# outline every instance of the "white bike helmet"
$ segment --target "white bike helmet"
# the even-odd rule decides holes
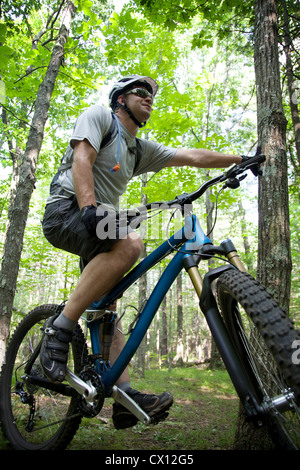
[[[158,90],[158,85],[155,80],[151,78],[146,76],[133,75],[131,76],[122,78],[113,86],[109,94],[109,104],[113,111],[114,111],[117,106],[122,107],[139,127],[143,127],[146,123],[140,123],[134,116],[131,111],[126,104],[122,105],[117,101],[119,96],[136,85],[144,86],[154,97]]]

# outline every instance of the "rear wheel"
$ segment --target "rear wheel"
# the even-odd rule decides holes
[[[5,363],[2,368],[0,387],[0,416],[4,434],[14,449],[36,450],[63,449],[68,445],[76,433],[82,418],[78,404],[78,399],[75,392],[65,384],[61,384],[61,390],[54,385],[52,389],[50,384],[44,376],[39,361],[38,347],[43,335],[42,328],[47,318],[57,313],[57,305],[45,305],[36,308],[27,315],[17,327],[11,339],[7,350]],[[86,358],[87,354],[86,346],[83,334],[79,326],[75,330],[70,348],[68,366],[74,373],[79,373]],[[30,382],[29,376],[36,378]],[[36,356],[33,351],[37,351]]]
[[[228,270],[220,276],[217,283],[217,293],[219,306],[226,325],[236,349],[253,384],[257,400],[265,411],[264,418],[276,447],[287,449],[300,449],[300,366],[293,361],[294,347],[299,338],[291,321],[287,318],[285,313],[257,281],[247,274],[234,270]]]

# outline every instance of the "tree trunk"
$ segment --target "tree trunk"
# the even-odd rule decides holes
[[[168,329],[168,336],[169,340],[168,351],[168,368],[169,372],[171,372],[173,361],[172,362],[173,350],[173,342],[172,338],[173,332],[173,307],[174,303],[173,298],[173,293],[174,289],[171,289],[169,292],[167,301],[169,306],[169,310]]]
[[[134,372],[140,377],[144,377],[145,372],[146,358],[146,351],[147,335],[145,335],[141,342],[141,343],[137,350],[135,357]],[[141,309],[145,300],[147,296],[147,273],[140,278],[139,283],[139,310]]]
[[[244,415],[244,411],[240,405],[236,434],[235,432],[234,450],[269,450],[273,449],[273,445],[271,440],[268,434],[264,428],[259,429],[252,424],[246,421]]]
[[[177,277],[176,283],[177,289],[177,339],[176,356],[174,360],[175,363],[180,366],[183,366],[183,316],[182,293],[182,273],[181,271]]]
[[[285,0],[280,0],[283,8],[284,24],[284,32],[283,36],[284,42],[284,48],[286,60],[286,69],[288,90],[290,102],[290,106],[293,126],[295,137],[295,144],[297,157],[297,161],[298,171],[300,168],[300,119],[299,115],[298,102],[296,94],[297,82],[295,78],[293,70],[292,57],[291,58],[293,44],[290,32],[287,5]]]
[[[213,218],[214,204],[210,197],[212,193],[211,189],[206,191],[206,199],[205,204],[207,216],[206,221],[207,233],[213,244],[214,237],[213,232]],[[222,364],[221,356],[213,338],[211,336],[210,347],[210,368],[215,369],[219,368]],[[208,266],[211,270],[214,266],[214,259],[208,259]],[[207,181],[210,177],[210,172],[209,169],[206,173]]]
[[[262,148],[262,152],[266,155],[266,161],[263,167],[263,174],[259,179],[259,207],[258,278],[287,309],[289,301],[291,262],[289,240],[289,220],[286,145],[285,135],[286,129],[286,120],[283,112],[278,53],[276,0],[255,0],[255,44],[254,53],[257,95],[258,131],[258,141]],[[236,449],[251,450],[269,449],[273,446],[266,430],[262,429],[258,433],[251,424],[246,422],[244,416],[240,412],[235,439]]]
[[[244,248],[245,253],[246,257],[246,265],[248,269],[248,270],[250,274],[254,270],[253,265],[253,261],[252,259],[250,246],[247,228],[247,223],[245,215],[245,210],[242,201],[239,197],[238,201],[239,215],[241,230]]]
[[[0,368],[3,361],[9,330],[21,254],[23,246],[23,240],[26,222],[28,216],[30,199],[34,188],[36,168],[38,157],[42,146],[44,129],[47,118],[52,94],[63,56],[64,52],[64,46],[68,36],[72,18],[75,10],[73,3],[68,3],[66,8],[63,13],[63,19],[59,30],[58,35],[45,76],[38,90],[34,113],[30,129],[23,159],[20,167],[19,178],[13,203],[9,209],[6,235],[4,245],[4,249],[0,275],[0,296],[1,300],[0,315]]]
[[[156,314],[156,325],[155,329],[156,345],[156,362],[158,366],[159,370],[161,367],[161,359],[160,340],[161,342],[160,333],[160,311],[159,308]]]
[[[263,170],[263,175],[259,180],[258,268],[257,277],[268,288],[283,307],[288,311],[290,291],[291,273],[288,188],[286,145],[286,120],[283,111],[278,52],[277,17],[276,0],[256,0],[255,47],[255,68],[257,92],[258,132],[258,141],[266,158]]]
[[[147,335],[145,335],[136,353],[135,362],[134,368],[140,377],[144,377],[146,360],[146,349]],[[140,311],[147,296],[147,273],[140,278],[139,285],[139,309]],[[141,176],[141,204],[144,205],[147,203],[147,196],[144,191],[144,188],[147,187],[147,172]],[[141,231],[141,238],[144,239],[146,234],[146,226],[142,224],[140,229]],[[144,246],[143,258],[145,258],[147,254],[146,249],[146,242]]]
[[[168,333],[167,312],[167,297],[165,296],[162,302],[161,308],[162,314],[162,323],[161,344],[161,349],[160,351],[162,360],[162,364],[163,366],[167,364],[168,360]]]

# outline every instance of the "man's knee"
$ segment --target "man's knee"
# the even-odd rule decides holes
[[[133,232],[128,235],[127,239],[134,252],[137,256],[138,257],[141,255],[144,249],[144,244],[142,240],[139,235],[135,232]]]
[[[124,239],[124,240],[126,244],[126,249],[128,254],[131,255],[133,260],[136,261],[141,255],[143,251],[144,247],[144,246],[143,242],[139,236],[139,235],[134,232],[129,234],[128,235],[126,239]]]
[[[112,246],[112,251],[120,251],[125,258],[130,258],[134,262],[139,258],[143,251],[144,245],[142,240],[137,233],[133,232],[128,234],[126,238],[120,240]]]

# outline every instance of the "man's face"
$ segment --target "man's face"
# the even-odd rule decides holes
[[[147,121],[150,117],[152,110],[153,99],[149,96],[143,97],[138,95],[136,92],[132,93],[131,94],[129,90],[125,95],[119,95],[118,101],[122,104],[124,104],[124,98],[126,99],[126,103],[129,108],[138,121],[143,122]],[[144,86],[137,86],[132,88],[133,90],[140,89],[147,90]]]

